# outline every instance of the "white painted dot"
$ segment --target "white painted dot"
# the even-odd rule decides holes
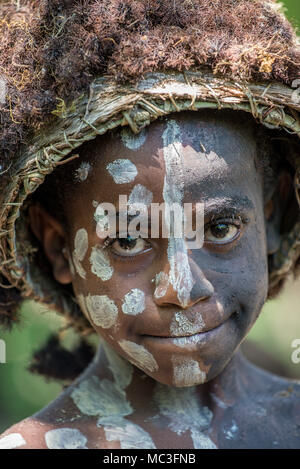
[[[125,147],[133,151],[135,151],[139,149],[146,142],[147,136],[146,130],[144,129],[138,134],[134,134],[131,130],[131,129],[126,128],[121,131],[121,135],[122,141]]]
[[[106,281],[110,279],[113,274],[113,268],[111,267],[109,258],[108,254],[104,251],[103,247],[97,245],[97,246],[93,247],[91,253],[90,257],[91,269],[92,273],[99,277],[102,281]]]
[[[151,353],[144,347],[140,345],[130,341],[123,340],[119,342],[120,346],[130,358],[133,364],[134,364],[145,371],[154,372],[158,370],[158,365],[155,359]]]
[[[87,231],[83,228],[77,231],[75,237],[74,242],[73,261],[76,271],[81,278],[85,279],[86,277],[86,273],[84,269],[81,264],[88,250],[88,235]]]
[[[114,301],[110,299],[107,295],[93,295],[95,296],[89,294],[85,299],[86,307],[91,319],[95,325],[107,329],[113,326],[116,322],[118,315],[118,309]]]
[[[58,429],[50,430],[45,434],[45,438],[46,444],[49,449],[88,449],[86,446],[87,439],[78,429],[68,428],[60,428]]]
[[[184,312],[180,311],[175,313],[170,326],[170,332],[172,336],[184,336],[196,334],[202,331],[205,326],[201,313],[198,313],[195,317],[194,321],[189,320]]]
[[[89,173],[91,169],[91,165],[87,162],[82,162],[75,172],[75,179],[81,182],[84,182],[88,177]]]
[[[206,377],[206,373],[201,370],[198,362],[194,360],[189,359],[185,359],[181,357],[172,357],[173,367],[173,381],[175,386],[192,386],[204,383]]]
[[[12,449],[17,448],[21,446],[26,445],[26,442],[22,435],[18,433],[12,433],[2,438],[0,438],[0,449]]]
[[[145,308],[145,296],[144,292],[138,289],[132,289],[130,292],[125,295],[124,300],[122,307],[122,311],[126,314],[131,315],[135,315],[139,314],[143,312]]]
[[[122,184],[132,182],[136,177],[138,173],[136,166],[128,159],[118,159],[113,162],[107,165],[107,169],[110,174],[113,178],[116,184]]]

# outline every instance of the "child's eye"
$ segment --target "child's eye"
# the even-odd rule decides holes
[[[223,222],[219,222],[221,223],[210,224],[205,231],[205,241],[208,242],[220,244],[223,244],[231,242],[237,238],[240,232],[239,226],[231,223]]]
[[[150,245],[147,241],[142,238],[133,238],[129,236],[126,238],[118,238],[113,240],[109,243],[111,251],[115,254],[122,256],[132,256],[137,255],[150,249],[152,249]]]

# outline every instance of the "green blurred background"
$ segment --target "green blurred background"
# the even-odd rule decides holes
[[[33,351],[38,349],[52,332],[56,331],[63,323],[61,319],[52,312],[42,309],[31,302],[26,302],[22,309],[23,318],[22,323],[10,334],[0,332],[0,338],[6,341],[6,364],[0,364],[0,433],[13,424],[34,413],[46,405],[59,394],[62,389],[62,385],[30,374],[26,369]],[[300,339],[300,281],[289,283],[279,298],[266,304],[256,324],[243,345],[244,350],[248,357],[258,364],[284,376],[300,379],[300,364],[293,364],[291,358],[293,350],[291,343],[296,338]],[[296,26],[300,26],[300,0],[286,0],[282,3],[287,7],[287,14]],[[76,339],[70,332],[66,337],[67,347]]]

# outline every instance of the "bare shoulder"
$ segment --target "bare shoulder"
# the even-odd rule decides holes
[[[0,449],[28,449],[47,448],[44,441],[44,436],[48,429],[43,423],[38,421],[33,417],[29,417],[14,425],[8,429],[2,434],[0,436]]]
[[[46,407],[33,416],[29,417],[7,429],[0,437],[0,449],[101,449],[120,448],[119,442],[109,442],[106,440],[105,433],[102,427],[97,427],[97,417],[92,415],[85,415],[81,413],[74,403],[71,397],[72,387],[70,387]]]
[[[279,408],[288,404],[297,406],[300,411],[300,408],[300,380],[290,379],[276,375],[251,364],[251,371],[250,378],[252,377],[256,384],[256,391],[258,396],[263,396],[267,397],[270,403],[274,406]],[[296,416],[300,418],[300,412]]]
[[[251,364],[248,369],[249,373],[247,379],[244,384],[245,387],[242,400],[235,407],[235,416],[239,415],[241,425],[248,430],[248,440],[249,447],[262,448],[271,448],[300,449],[300,381],[281,377],[264,370]]]

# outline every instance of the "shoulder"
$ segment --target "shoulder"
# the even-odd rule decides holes
[[[299,406],[300,404],[300,380],[290,379],[276,375],[268,371],[262,369],[252,364],[250,364],[251,371],[250,376],[256,384],[256,391],[259,396],[264,396],[270,400],[274,404],[278,403],[279,407],[282,404],[289,402]]]
[[[0,435],[0,449],[26,449],[47,448],[44,442],[44,435],[47,430],[43,423],[36,421],[33,417],[29,417],[7,429],[4,433]]]
[[[251,434],[255,435],[264,447],[300,448],[300,380],[287,379],[276,375],[259,368],[251,364],[251,368],[246,384],[247,389],[240,409],[247,417],[247,422],[243,423],[251,429]]]
[[[71,388],[63,392],[60,396],[39,412],[33,416],[29,417],[7,429],[0,437],[0,449],[106,449],[115,447],[115,442],[107,442],[103,428],[97,426],[97,417],[82,414],[76,406],[70,396]],[[117,443],[116,449],[120,445]]]
[[[253,364],[247,360],[248,372],[248,385],[255,382],[255,393],[258,398],[269,402],[272,407],[280,409],[283,406],[289,405],[294,406],[300,410],[300,380],[285,378],[265,370]],[[298,414],[300,420],[300,411]],[[248,389],[252,389],[250,385]]]
[[[84,415],[75,408],[68,392],[61,395],[47,406],[36,414],[14,425],[4,432],[0,437],[0,449],[83,449],[105,447],[105,440],[102,429],[96,427],[97,420],[91,416]]]
[[[98,428],[95,422],[90,419],[84,420],[71,418],[59,423],[54,423],[44,422],[32,416],[14,425],[4,432],[0,437],[0,449],[109,449],[113,448],[120,449],[118,442],[107,442],[103,428]]]

